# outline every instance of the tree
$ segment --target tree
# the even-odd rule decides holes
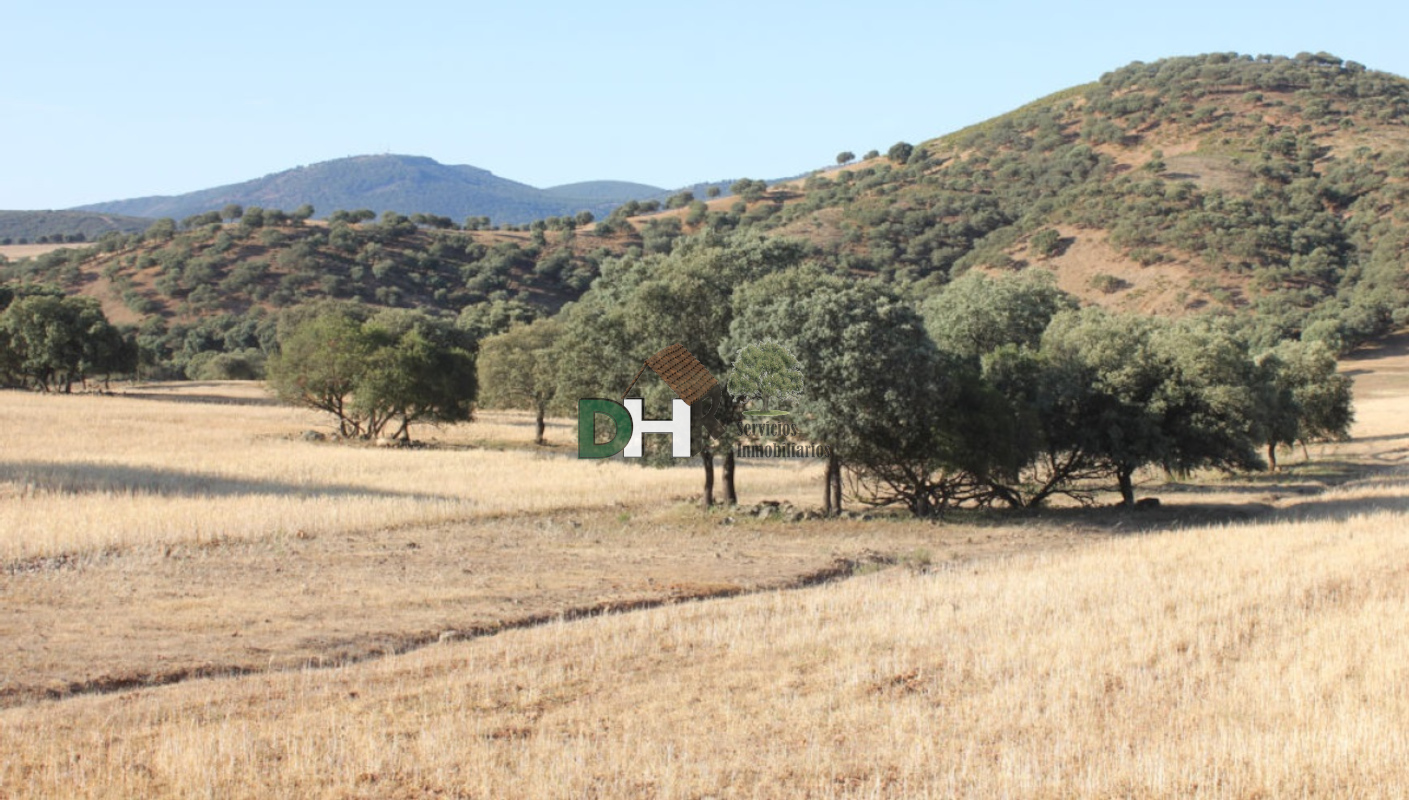
[[[969,482],[957,466],[971,456],[963,432],[972,414],[964,409],[975,399],[976,371],[935,348],[915,311],[886,287],[873,283],[857,283],[810,265],[766,276],[735,291],[736,318],[730,330],[730,346],[768,339],[786,344],[795,356],[808,385],[791,416],[809,442],[828,446],[830,453],[824,477],[824,508],[828,514],[841,512],[843,468],[851,473],[860,499],[879,504],[901,502],[916,515],[928,515],[959,499]]]
[[[710,187],[706,190],[706,194],[710,199],[719,197],[722,193],[721,188],[716,185]]]
[[[382,436],[390,423],[397,423],[390,438],[409,440],[409,427],[413,422],[448,423],[470,420],[477,391],[474,342],[450,325],[413,311],[389,309],[379,313],[364,325],[364,331],[376,346],[354,393],[354,407],[365,416],[368,436]]]
[[[803,389],[803,378],[797,359],[781,344],[770,340],[745,346],[740,350],[729,374],[727,390],[734,395],[758,399],[762,405],[762,411],[768,412],[771,398],[782,399],[795,396]]]
[[[310,204],[306,203],[301,205],[290,214],[290,218],[297,223],[301,223],[313,217],[315,212],[314,206]]]
[[[63,297],[50,294],[32,294],[13,299],[0,315],[0,345],[6,353],[3,359],[6,371],[46,392],[61,386],[64,393],[70,393],[74,382],[86,382],[89,376],[132,372],[136,365],[136,346],[132,336],[124,334],[110,324],[96,299],[91,297]]]
[[[890,147],[887,153],[887,158],[894,163],[898,164],[902,164],[906,163],[914,152],[914,146],[904,141],[900,141]]]
[[[398,424],[391,437],[409,439],[409,426],[418,420],[436,423],[469,420],[476,391],[474,344],[463,332],[417,312],[391,309],[364,321],[358,311],[343,308],[292,315],[288,324],[279,330],[279,352],[269,359],[268,378],[281,400],[334,414],[342,436],[369,438],[384,435],[389,424]]]
[[[927,330],[939,349],[966,357],[979,358],[1007,344],[1036,348],[1051,320],[1057,313],[1078,308],[1075,298],[1058,288],[1053,274],[1046,271],[1032,270],[1010,276],[993,278],[975,270],[966,273],[923,302],[922,309]]]
[[[644,361],[668,344],[679,343],[718,379],[728,372],[725,352],[732,356],[736,349],[722,350],[734,313],[730,298],[738,284],[797,263],[802,258],[803,247],[791,241],[758,237],[727,238],[707,233],[678,240],[670,253],[635,254],[605,262],[590,291],[565,311],[565,327],[554,358],[559,363],[559,395],[569,401],[585,397],[619,397],[643,366]],[[691,413],[704,423],[695,427],[691,452],[699,452],[705,475],[704,506],[713,504],[714,454],[723,452],[723,499],[726,504],[737,502],[732,444],[737,436],[741,407],[721,394],[697,402]],[[673,394],[663,382],[642,380],[636,386],[650,415],[667,415]]]
[[[762,198],[768,187],[766,181],[743,178],[731,183],[730,192],[748,201],[756,201]]]
[[[1054,229],[1046,228],[1035,233],[1031,240],[1032,251],[1042,258],[1049,258],[1057,254],[1061,244],[1061,238],[1059,232]]]
[[[1277,469],[1276,453],[1279,446],[1302,443],[1304,451],[1307,441],[1345,439],[1354,420],[1351,393],[1351,378],[1337,373],[1335,356],[1325,343],[1317,341],[1286,341],[1256,358],[1262,390],[1258,405],[1261,440],[1265,443],[1269,468]]]
[[[1069,395],[1053,405],[1062,412],[1049,422],[1047,434],[1058,449],[1083,453],[1087,463],[1115,479],[1125,505],[1134,504],[1133,474],[1144,465],[1157,465],[1176,473],[1209,466],[1227,469],[1252,469],[1263,465],[1256,453],[1258,388],[1255,367],[1244,345],[1228,332],[1200,322],[1171,323],[1130,315],[1113,315],[1094,307],[1057,315],[1043,337],[1042,354],[1067,377]]]
[[[329,312],[295,324],[290,329],[279,331],[279,350],[268,362],[268,380],[281,401],[328,412],[337,419],[340,435],[346,437],[364,435],[361,423],[350,402],[362,370],[374,347],[362,330],[361,321],[345,312]]]
[[[562,322],[555,318],[543,318],[526,325],[517,325],[505,332],[484,340],[481,344],[478,360],[478,369],[481,405],[486,408],[527,408],[536,412],[535,444],[544,445],[545,416],[557,397],[556,366],[553,360],[553,349],[563,329]]]
[[[220,213],[222,219],[231,221],[238,220],[243,216],[244,210],[242,205],[235,203],[231,203],[224,206]]]
[[[171,239],[175,234],[177,227],[175,220],[171,218],[160,218],[153,222],[146,230],[143,237],[149,241],[166,241]]]
[[[850,151],[841,151],[836,157],[836,163],[840,165],[844,165],[854,161],[856,157],[854,153]]]
[[[863,157],[864,160],[869,160],[879,158],[880,154],[878,150],[874,149],[867,152]]]

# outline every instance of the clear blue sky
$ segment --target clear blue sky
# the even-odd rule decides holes
[[[1396,74],[1409,75],[1409,3],[1350,6],[1288,2],[1236,6],[1231,2],[1034,4],[1004,3],[690,1],[608,3],[350,2],[310,4],[261,2],[77,3],[0,0],[0,209],[56,208],[136,196],[187,192],[348,155],[388,152],[429,156],[444,163],[471,164],[538,187],[609,177],[672,188],[703,180],[782,177],[831,163],[839,150],[885,149],[898,140],[919,141],[951,131],[1132,62],[1213,51],[1283,54],[1324,51]]]

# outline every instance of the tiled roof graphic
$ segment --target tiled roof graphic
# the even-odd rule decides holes
[[[707,369],[679,343],[668,346],[647,359],[642,369],[649,367],[660,376],[671,389],[690,406],[710,391],[718,382]]]

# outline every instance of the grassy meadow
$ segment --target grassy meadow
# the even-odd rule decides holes
[[[532,450],[529,418],[508,413],[425,434],[434,448],[392,451],[302,440],[319,417],[269,404],[256,385],[133,386],[128,397],[0,394],[6,421],[0,452],[0,639],[9,645],[0,660],[0,797],[613,797],[1394,797],[1409,783],[1409,474],[1409,356],[1397,344],[1345,363],[1358,382],[1355,440],[1285,455],[1286,473],[1142,487],[1165,500],[1158,512],[1061,508],[1038,514],[964,514],[937,524],[896,519],[781,522],[698,512],[699,469],[655,470],[572,459],[570,426],[558,421],[548,432],[556,447]],[[743,464],[738,477],[745,504],[769,497],[814,507],[820,475],[814,464]]]
[[[644,469],[617,461],[581,462],[575,458],[575,433],[567,421],[555,421],[548,435],[559,447],[536,451],[523,445],[532,440],[532,419],[526,414],[482,412],[480,422],[443,429],[412,430],[440,447],[422,450],[343,446],[302,440],[304,430],[327,430],[326,421],[313,413],[274,405],[258,385],[198,384],[141,386],[121,395],[46,396],[21,392],[0,392],[0,402],[7,424],[0,428],[0,559],[8,560],[132,546],[331,532],[495,517],[504,515],[656,504],[699,494],[700,469]],[[809,464],[782,462],[749,470],[748,486],[757,496],[801,502],[814,493]]]

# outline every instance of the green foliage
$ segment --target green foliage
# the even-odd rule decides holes
[[[887,152],[887,158],[891,161],[897,164],[904,164],[910,159],[915,150],[914,145],[901,141],[891,146]]]
[[[1076,308],[1076,299],[1056,287],[1055,277],[1051,272],[1031,270],[1012,276],[993,279],[978,271],[967,273],[924,302],[922,311],[927,331],[941,350],[974,359],[992,352],[1007,343],[1036,349],[1051,319],[1058,313]]]
[[[1060,248],[1061,242],[1060,234],[1055,229],[1047,228],[1039,231],[1032,236],[1030,244],[1033,252],[1041,258],[1049,258],[1057,254]]]
[[[364,320],[364,312],[345,308],[293,314],[279,332],[279,351],[268,362],[268,381],[283,401],[333,413],[341,435],[371,438],[390,432],[393,438],[409,438],[409,426],[414,422],[450,422],[470,419],[476,388],[474,342],[452,326],[413,311],[385,311]]]
[[[1050,449],[1082,454],[1088,465],[1114,477],[1126,503],[1133,503],[1133,474],[1149,463],[1180,472],[1207,466],[1244,470],[1262,465],[1256,453],[1259,391],[1255,367],[1243,343],[1227,332],[1197,323],[1166,323],[1153,318],[1112,315],[1095,308],[1057,315],[1043,338],[1042,355],[1057,377],[1043,382],[1060,389],[1067,396],[1044,404],[1055,410],[1044,423]]]
[[[145,217],[105,214],[83,211],[0,211],[0,243],[9,244],[21,239],[37,243],[41,240],[78,243],[97,240],[104,235],[113,233],[126,234],[140,233],[150,226],[154,220]]]
[[[730,192],[749,202],[759,201],[768,190],[767,181],[743,178],[733,182],[730,186]]]
[[[137,352],[134,340],[109,323],[96,299],[88,297],[61,297],[47,292],[13,297],[0,315],[0,378],[9,384],[32,385],[46,392],[59,387],[67,394],[75,383],[96,375],[130,374],[136,369]]]
[[[744,346],[738,353],[729,374],[727,388],[730,394],[755,399],[761,403],[761,411],[768,412],[774,400],[781,400],[796,396],[803,389],[803,376],[799,368],[799,362],[785,346],[773,341],[765,341]]]
[[[519,325],[482,341],[478,359],[478,376],[481,406],[487,408],[523,408],[533,410],[536,415],[536,444],[544,444],[545,415],[551,409],[570,412],[572,403],[558,402],[556,365],[552,357],[554,348],[562,332],[562,322],[555,318],[543,318],[526,325]]]

